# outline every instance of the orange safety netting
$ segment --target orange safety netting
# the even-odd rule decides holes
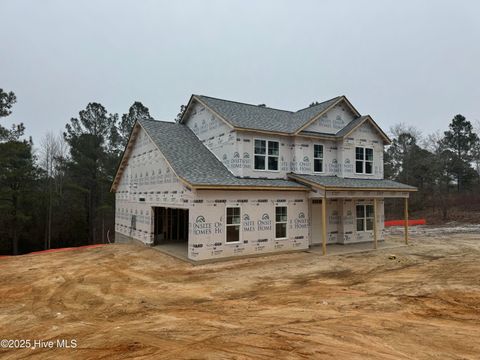
[[[405,224],[405,220],[391,220],[389,221],[385,221],[385,227],[394,226],[404,226]],[[414,220],[408,220],[408,224],[409,226],[418,225],[424,225],[426,224],[426,220],[424,219],[416,219]]]

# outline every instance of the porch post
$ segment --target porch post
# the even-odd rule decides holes
[[[374,249],[377,249],[378,242],[377,235],[377,200],[378,199],[374,198],[373,206],[374,214],[373,232],[374,244]]]
[[[323,255],[326,255],[327,229],[326,215],[327,211],[326,202],[326,194],[325,194],[322,200],[322,251]]]
[[[407,196],[404,200],[404,234],[405,244],[409,245],[408,244],[408,198]]]

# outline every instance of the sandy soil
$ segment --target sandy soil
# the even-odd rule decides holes
[[[239,260],[193,267],[152,249],[123,245],[111,245],[101,248],[0,259],[0,339],[77,339],[77,349],[0,349],[1,359],[61,357],[65,358],[118,359],[134,358],[181,359],[292,359],[305,358],[328,359],[480,359],[480,232],[448,233],[436,232],[435,236],[415,235],[411,246],[373,252],[324,257],[311,253],[298,253]]]

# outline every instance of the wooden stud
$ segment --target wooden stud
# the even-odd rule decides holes
[[[327,227],[326,214],[327,210],[326,203],[327,202],[325,195],[322,200],[322,251],[323,255],[326,255],[327,249],[326,250],[327,236]]]
[[[181,217],[180,209],[176,209],[176,219],[177,223],[176,232],[176,238],[177,242],[179,241],[180,237],[180,215]]]
[[[168,231],[169,231],[168,241],[171,242],[173,239],[173,210],[172,208],[168,208],[168,221],[169,227]]]
[[[164,233],[163,242],[166,242],[168,238],[168,208],[164,208]]]
[[[377,249],[378,244],[377,231],[377,200],[378,199],[374,198],[373,208],[374,212],[374,216],[373,231],[374,245],[374,249]]]
[[[405,244],[409,245],[408,244],[409,239],[408,238],[408,216],[409,218],[408,211],[408,198],[407,196],[404,200],[404,222],[405,220],[404,229],[404,234]]]

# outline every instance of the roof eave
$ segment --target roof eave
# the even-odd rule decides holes
[[[191,104],[195,96],[193,93],[190,97],[190,98],[183,113],[182,113],[180,118],[178,122],[179,124],[183,124],[184,123],[184,119],[186,115],[190,110],[191,106]]]
[[[391,140],[388,136],[373,119],[370,115],[365,115],[365,117],[363,121],[362,121],[350,130],[345,134],[337,137],[343,139],[350,135],[351,134],[367,121],[370,121],[372,124],[376,129],[383,139],[385,145],[389,145],[391,144]],[[337,134],[343,130],[341,128]]]
[[[214,114],[223,122],[228,126],[231,128],[235,129],[236,128],[234,124],[229,120],[221,114],[212,108],[196,95],[192,95],[190,100],[179,122],[180,123],[184,123],[184,119],[187,113],[191,107],[193,103],[193,101],[196,101],[202,105]]]
[[[348,99],[345,95],[342,95],[343,100],[345,101],[347,105],[350,109],[357,117],[362,115],[360,113]]]
[[[361,115],[358,111],[350,102],[345,95],[343,95],[338,97],[337,101],[336,101],[325,109],[319,113],[314,116],[298,129],[293,134],[297,135],[324,114],[330,110],[341,102],[344,101],[350,109],[357,117],[361,116]]]
[[[196,190],[257,190],[280,191],[307,191],[311,190],[304,186],[272,186],[250,185],[223,185],[201,184],[195,184],[191,186]]]
[[[322,111],[318,113],[310,119],[293,133],[295,135],[297,135],[302,131],[309,126],[320,117],[327,112],[337,105],[339,102],[343,101],[343,97],[344,96],[340,97],[333,103]]]
[[[116,192],[118,185],[120,179],[124,169],[127,165],[127,156],[129,156],[130,152],[133,147],[133,143],[131,143],[133,140],[133,135],[138,133],[140,128],[140,124],[136,121],[130,132],[130,134],[126,145],[121,157],[121,159],[117,166],[114,179],[110,188],[110,192]]]

